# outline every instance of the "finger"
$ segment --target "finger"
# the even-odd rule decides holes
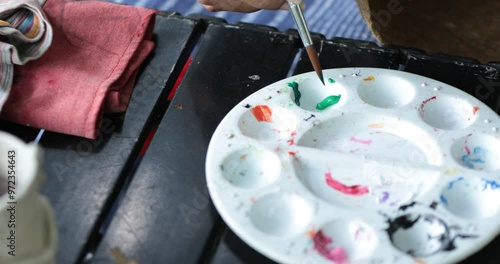
[[[283,10],[289,10],[289,4],[286,2],[278,9]],[[305,10],[307,6],[305,2],[303,0],[299,5],[303,11],[304,10]]]
[[[257,9],[261,9],[274,10],[280,9],[286,2],[285,0],[241,0],[244,2],[248,5],[249,5]]]
[[[209,5],[203,5],[206,10],[210,12],[214,12],[221,11],[221,10],[216,8],[215,6]]]
[[[219,11],[227,11],[247,13],[256,12],[254,11],[260,10],[259,9],[252,6],[241,0],[232,1],[224,0],[198,0],[198,2],[202,4],[207,10],[212,12]]]

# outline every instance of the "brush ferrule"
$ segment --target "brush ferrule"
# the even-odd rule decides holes
[[[301,8],[300,9],[300,5],[295,3],[291,1],[288,1],[289,7],[295,21],[296,22],[298,31],[303,43],[305,47],[312,45],[313,43],[312,39],[310,35],[308,27]]]

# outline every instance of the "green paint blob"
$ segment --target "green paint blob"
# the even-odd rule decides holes
[[[332,95],[327,97],[321,102],[316,105],[316,109],[319,110],[324,110],[327,108],[336,104],[340,101],[341,97],[341,95],[336,96]]]
[[[328,82],[333,84],[334,83],[336,82],[334,79],[330,78],[329,77]]]
[[[295,98],[295,103],[298,105],[296,106],[300,106],[300,104],[301,94],[299,90],[299,86],[297,82],[291,82],[287,84],[289,85],[288,86],[292,88],[294,92]]]

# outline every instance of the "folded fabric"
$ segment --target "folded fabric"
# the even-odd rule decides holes
[[[22,124],[57,132],[94,139],[98,136],[104,112],[122,112],[126,110],[133,88],[138,68],[155,46],[151,41],[156,11],[148,9],[95,1],[47,0],[43,8],[52,26],[54,35],[52,45],[43,57],[26,65],[15,68],[14,84],[10,95],[1,114],[2,118]]]
[[[0,0],[0,102],[0,112],[8,97],[13,81],[14,64],[23,65],[29,61],[37,59],[43,55],[49,47],[52,41],[52,30],[43,12],[41,5],[46,0],[18,0],[14,1],[10,0]]]

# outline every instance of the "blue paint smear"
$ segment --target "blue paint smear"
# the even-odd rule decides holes
[[[458,182],[463,180],[464,178],[465,177],[460,177],[456,180],[451,182],[449,182],[448,189],[449,190],[453,188],[454,184]]]
[[[440,199],[442,203],[446,206],[448,206],[448,202],[445,196],[444,195],[440,195]]]
[[[493,190],[500,189],[500,184],[493,180],[488,180],[484,179],[482,180],[486,183],[485,184],[483,191],[487,189],[488,187],[488,186]]]
[[[469,154],[464,155],[461,157],[461,161],[463,165],[471,169],[475,169],[475,167],[479,164],[485,164],[485,159],[487,154],[487,150],[486,150],[481,147],[477,147],[473,149],[473,151]]]

